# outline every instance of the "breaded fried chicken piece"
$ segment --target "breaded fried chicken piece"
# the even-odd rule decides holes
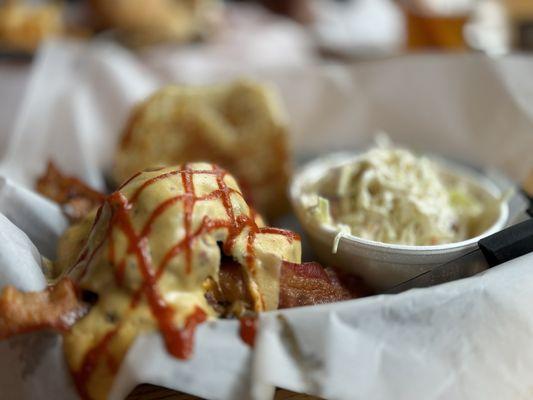
[[[288,209],[286,190],[290,169],[286,120],[275,92],[270,87],[249,81],[239,81],[234,83],[205,87],[188,87],[168,86],[158,91],[135,108],[125,128],[116,154],[113,176],[117,185],[137,171],[157,165],[171,165],[202,160],[218,164],[236,176],[247,200],[262,214],[269,218],[279,215]]]

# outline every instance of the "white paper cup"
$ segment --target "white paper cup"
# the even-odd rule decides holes
[[[290,196],[296,214],[311,242],[314,250],[320,261],[326,265],[336,266],[363,278],[367,284],[378,290],[388,289],[417,275],[460,256],[474,249],[480,239],[504,228],[509,218],[509,206],[506,201],[494,206],[485,230],[475,237],[459,242],[430,246],[418,246],[390,244],[363,239],[352,235],[343,236],[339,242],[336,255],[332,251],[333,243],[338,231],[332,227],[322,225],[309,215],[302,201],[302,195],[308,193],[309,188],[316,185],[324,177],[335,168],[357,161],[358,155],[339,153],[316,159],[303,167],[294,175],[290,189]],[[442,172],[450,177],[466,180],[472,188],[483,196],[487,196],[496,203],[502,194],[498,186],[487,177],[471,168],[438,158],[437,162],[442,168]]]

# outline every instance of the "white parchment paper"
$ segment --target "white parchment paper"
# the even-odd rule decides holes
[[[348,150],[368,143],[376,129],[386,129],[394,140],[423,151],[436,152],[474,163],[499,167],[516,180],[521,180],[533,166],[533,60],[519,56],[496,60],[475,56],[413,56],[351,66],[317,65],[235,71],[208,66],[195,71],[153,68],[166,62],[136,56],[110,43],[84,44],[58,42],[49,44],[37,58],[28,91],[0,167],[0,285],[13,284],[28,291],[44,286],[39,270],[40,254],[53,257],[55,241],[67,223],[56,206],[29,190],[50,158],[63,169],[102,189],[105,175],[111,166],[115,143],[132,105],[166,82],[213,82],[244,75],[272,82],[279,88],[291,119],[292,142],[297,155],[316,154],[339,149]],[[527,255],[480,276],[432,288],[415,290],[397,296],[380,296],[323,306],[261,314],[259,335],[253,351],[239,339],[237,321],[212,321],[199,327],[193,359],[183,362],[168,356],[157,334],[138,339],[123,362],[110,398],[121,399],[138,383],[153,383],[211,399],[272,398],[274,386],[336,399],[528,399],[532,398],[533,338],[533,255]],[[66,369],[59,335],[36,333],[0,342],[0,399],[70,399],[76,397]]]

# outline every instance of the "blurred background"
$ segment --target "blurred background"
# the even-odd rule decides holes
[[[410,51],[479,51],[497,55],[514,50],[533,51],[533,1],[529,0],[253,0],[243,1],[201,0],[87,0],[69,1],[3,0],[0,4],[0,47],[3,58],[28,55],[36,51],[43,40],[59,36],[82,38],[88,40],[105,36],[134,48],[150,46],[163,43],[200,46],[227,34],[227,30],[238,30],[243,35],[233,40],[254,40],[253,36],[261,30],[270,29],[270,36],[257,38],[257,47],[262,45],[259,39],[281,41],[294,39],[295,35],[303,35],[317,57],[350,60],[389,55]]]
[[[209,73],[212,69],[236,71],[246,71],[250,69],[308,65],[327,62],[348,63],[421,52],[480,53],[496,57],[512,52],[533,52],[533,0],[233,0],[77,0],[65,1],[25,0],[0,0],[0,88],[3,100],[0,110],[0,132],[9,133],[28,81],[33,58],[48,40],[118,43],[164,74],[180,71]],[[1,134],[0,147],[6,135]]]

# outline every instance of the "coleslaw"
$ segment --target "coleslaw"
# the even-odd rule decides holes
[[[354,162],[343,166],[338,170],[331,186],[329,194],[319,193],[308,199],[306,208],[310,216],[320,223],[332,226],[339,232],[333,245],[334,253],[341,236],[349,234],[366,239],[385,243],[424,246],[450,243],[464,240],[472,236],[476,223],[484,211],[484,203],[470,190],[469,183],[459,180],[449,182],[443,176],[441,167],[431,159],[417,155],[406,149],[393,147],[387,137],[378,137],[376,146],[362,155]]]

